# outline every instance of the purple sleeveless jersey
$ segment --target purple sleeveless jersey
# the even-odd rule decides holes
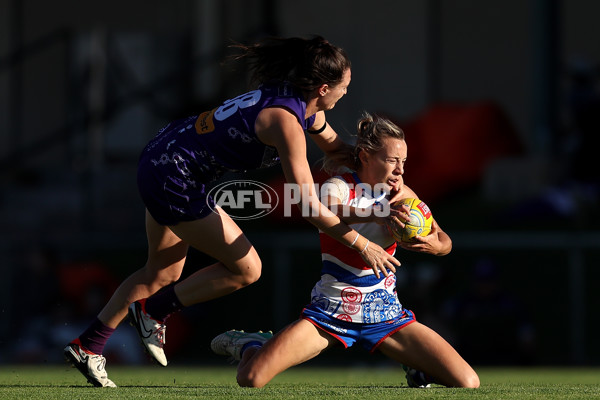
[[[283,107],[295,115],[304,130],[308,129],[314,122],[314,115],[305,121],[306,104],[302,96],[287,83],[277,85],[264,85],[254,90],[224,102],[221,106],[196,116],[175,121],[162,128],[156,137],[150,141],[141,154],[138,169],[138,185],[141,196],[151,215],[161,224],[170,225],[203,217],[209,214],[214,205],[214,200],[207,196],[206,184],[216,180],[228,171],[247,171],[271,166],[280,163],[276,149],[260,142],[254,129],[255,121],[260,111],[269,107]]]

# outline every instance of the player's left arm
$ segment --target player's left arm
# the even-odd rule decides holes
[[[414,238],[415,242],[408,243],[404,242],[398,242],[398,246],[399,246],[407,250],[441,256],[447,255],[452,250],[452,241],[448,234],[443,231],[435,219],[432,222],[431,232],[426,236],[415,236]]]
[[[342,139],[337,133],[326,121],[324,110],[316,113],[314,124],[308,130],[309,136],[325,154],[333,154],[337,152],[353,148],[353,146]],[[324,129],[319,133],[312,133],[321,130],[322,127]]]

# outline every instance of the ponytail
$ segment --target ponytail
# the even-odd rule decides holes
[[[351,67],[350,60],[344,50],[331,44],[321,36],[315,36],[311,39],[297,38],[281,38],[271,37],[251,45],[237,44],[230,46],[242,52],[232,58],[236,60],[243,60],[247,61],[253,83],[261,84],[273,81],[288,81],[300,90],[311,91],[326,83],[333,86],[343,81],[344,72]]]
[[[383,138],[390,137],[405,140],[405,135],[403,130],[389,120],[381,117],[364,112],[361,118],[357,123],[357,128],[356,143],[354,147],[345,148],[333,154],[329,154],[324,158],[322,169],[332,175],[338,174],[346,168],[356,171],[360,169],[360,165],[359,153],[363,150],[370,153],[377,152],[383,148]]]

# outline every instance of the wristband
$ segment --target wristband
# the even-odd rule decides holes
[[[360,235],[357,231],[357,234],[355,238],[349,247],[353,247],[354,245],[357,241]]]
[[[327,125],[327,122],[325,122],[323,126],[317,130],[313,130],[307,129],[307,132],[310,134],[319,134],[324,131]]]
[[[365,246],[362,251],[361,251],[358,253],[362,255],[369,245],[370,241],[368,240],[367,239],[367,244]]]

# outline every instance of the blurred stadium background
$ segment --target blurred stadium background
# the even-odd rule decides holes
[[[598,23],[600,3],[592,0],[504,0],[342,1],[208,0],[150,1],[0,0],[0,364],[62,362],[62,347],[91,321],[121,279],[144,264],[146,252],[142,204],[138,197],[135,180],[136,161],[141,148],[170,119],[199,113],[247,88],[247,75],[240,65],[222,65],[231,41],[250,42],[266,35],[289,36],[319,34],[347,50],[354,65],[350,92],[327,117],[337,131],[349,140],[362,110],[392,117],[406,131],[409,150],[406,180],[430,206],[439,222],[454,239],[454,251],[444,258],[399,254],[403,266],[398,275],[400,300],[423,322],[439,331],[474,365],[598,365],[600,361],[600,293],[599,169],[597,160],[600,109]],[[275,212],[267,218],[240,223],[263,257],[263,276],[259,282],[228,297],[191,308],[169,320],[166,351],[173,364],[223,362],[209,353],[210,338],[226,329],[278,329],[297,317],[319,275],[318,238],[313,228],[297,216],[285,220]],[[111,363],[146,363],[133,329],[124,323],[109,342],[106,355]],[[383,362],[380,358],[355,350],[325,354],[319,362]],[[279,168],[250,175],[277,187],[282,184]],[[192,251],[185,274],[211,261]],[[308,144],[317,182],[324,177],[318,170],[319,151]]]

